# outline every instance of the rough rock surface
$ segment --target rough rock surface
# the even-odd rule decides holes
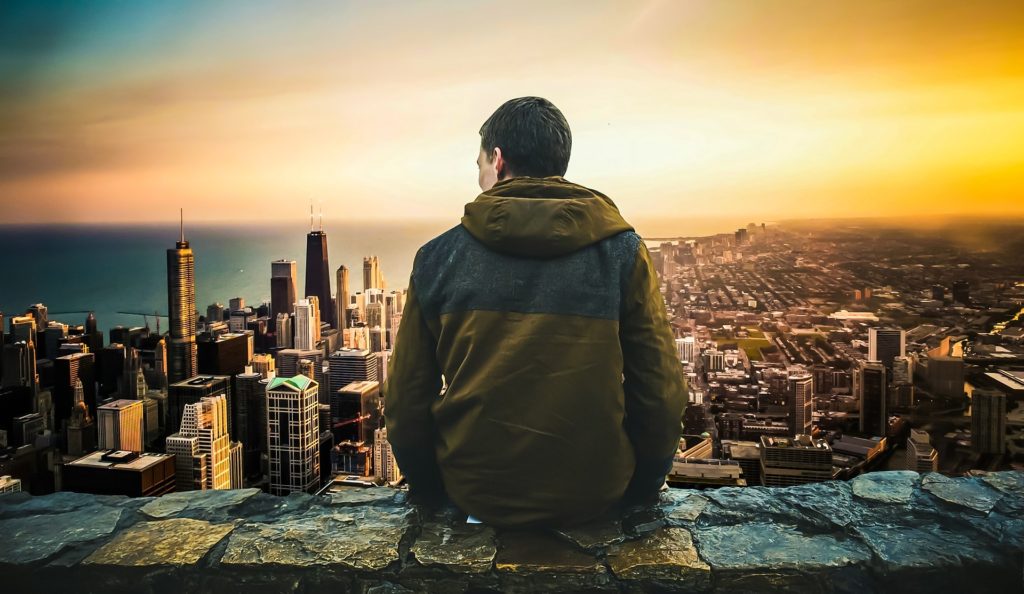
[[[322,592],[532,592],[539,591],[850,592],[1021,591],[1024,572],[1024,473],[1008,472],[958,478],[908,472],[877,472],[844,483],[833,481],[787,488],[728,488],[701,491],[669,490],[650,508],[636,508],[578,527],[555,530],[512,531],[467,524],[457,510],[425,510],[410,506],[402,492],[375,488],[322,497],[300,494],[280,498],[252,490],[177,493],[160,498],[130,498],[63,493],[38,498],[19,493],[0,495],[0,566],[6,591],[57,592],[167,592],[171,591]]]

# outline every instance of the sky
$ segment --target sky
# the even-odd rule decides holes
[[[507,2],[295,2],[7,1],[0,5],[0,223],[167,222],[183,207],[190,220],[268,222],[307,216],[309,202],[323,203],[326,217],[354,221],[456,219],[479,192],[475,165],[481,124],[503,101],[522,95],[543,95],[562,109],[573,131],[573,150],[566,178],[609,194],[630,221],[679,221],[704,217],[795,218],[953,215],[1024,216],[1024,12],[1018,2],[824,2],[799,0]]]

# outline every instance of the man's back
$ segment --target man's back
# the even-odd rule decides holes
[[[444,489],[460,508],[488,523],[507,525],[576,523],[594,517],[622,498],[628,488],[648,492],[660,485],[678,443],[684,395],[682,373],[647,249],[608,197],[555,176],[544,178],[518,177],[502,181],[467,205],[463,222],[425,245],[417,254],[385,393],[389,440],[413,489]],[[447,387],[439,397],[442,373]]]

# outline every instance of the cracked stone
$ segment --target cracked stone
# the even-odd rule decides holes
[[[384,487],[370,487],[366,488],[356,488],[343,490],[339,492],[329,494],[329,504],[334,505],[394,504],[399,502],[402,492],[398,490]]]
[[[557,530],[556,532],[581,548],[589,550],[603,548],[625,540],[625,534],[623,533],[621,520],[616,517],[605,517],[579,526]]]
[[[206,521],[182,518],[164,520],[141,522],[121,532],[116,538],[94,552],[82,563],[96,565],[137,566],[172,565],[193,565],[201,559],[234,528],[232,523],[214,524]]]
[[[300,516],[271,523],[248,523],[235,530],[221,559],[221,565],[250,566],[264,565],[303,566],[336,565],[352,569],[371,571],[381,570],[399,559],[399,544],[408,527],[409,510],[382,510],[372,507],[340,507],[319,506],[310,509]]]
[[[695,494],[688,494],[669,512],[668,517],[671,520],[685,522],[694,522],[708,506],[709,500],[705,497]]]
[[[769,573],[773,570],[796,569],[808,571],[818,568],[839,567],[864,563],[871,559],[871,553],[864,545],[854,540],[842,539],[823,534],[803,534],[793,526],[756,522],[750,522],[731,526],[714,526],[697,528],[696,532],[700,554],[715,570],[761,571]]]
[[[1006,471],[1002,472],[991,472],[981,476],[982,480],[994,488],[1006,494],[1018,496],[1024,496],[1024,472],[1014,471]]]
[[[59,513],[22,517],[0,520],[0,563],[9,564],[25,564],[49,559],[66,548],[98,539],[112,533],[121,517],[124,510],[100,506]],[[45,500],[44,496],[36,500]]]
[[[883,503],[907,503],[911,500],[915,486],[921,477],[915,471],[881,471],[859,475],[850,481],[853,493],[858,497]]]
[[[951,568],[975,561],[994,563],[998,561],[998,556],[990,542],[973,534],[968,534],[961,530],[948,530],[936,524],[918,524],[912,527],[906,526],[871,525],[854,527],[854,530],[886,566],[890,570],[909,568],[929,569],[938,567]]]
[[[707,587],[710,583],[710,567],[700,559],[692,540],[690,532],[682,528],[664,527],[644,538],[613,546],[608,552],[608,563],[613,573],[621,579],[636,580],[661,580],[673,582],[673,586],[690,589]]]
[[[605,568],[596,558],[573,547],[569,544],[553,536],[538,532],[516,532],[499,533],[500,548],[496,558],[495,566],[500,571],[516,573],[605,573]]]
[[[424,565],[439,565],[460,573],[483,573],[490,570],[497,552],[493,528],[480,525],[451,525],[435,522],[424,523],[420,534],[411,548],[415,560]]]
[[[152,518],[158,519],[184,515],[197,515],[202,516],[217,512],[223,512],[234,506],[242,503],[259,493],[260,489],[251,489],[212,490],[173,492],[150,501],[140,509],[142,513]]]
[[[941,499],[950,503],[970,508],[988,514],[1002,497],[1001,493],[987,486],[974,478],[961,478],[956,480],[937,473],[928,473],[922,480],[922,488],[930,492]]]

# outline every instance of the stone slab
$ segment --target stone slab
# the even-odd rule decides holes
[[[196,564],[219,542],[232,531],[234,525],[229,523],[215,524],[201,520],[178,518],[165,520],[141,522],[120,533],[116,538],[97,550],[82,563],[89,565],[140,566],[179,566]]]

